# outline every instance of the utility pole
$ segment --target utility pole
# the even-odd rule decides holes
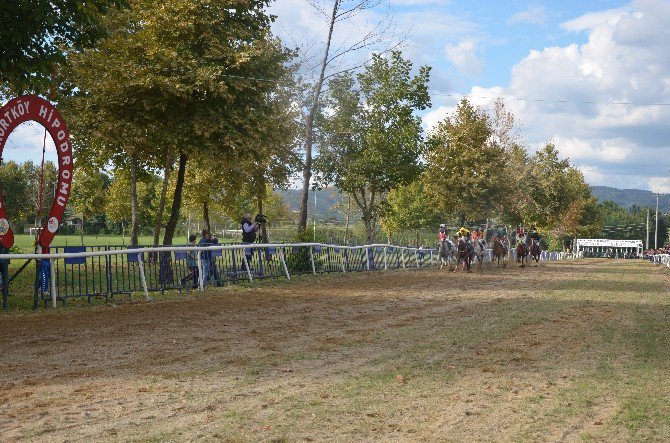
[[[649,212],[649,208],[647,208],[646,228],[646,239],[645,250],[649,250],[649,219],[650,215]]]
[[[657,241],[658,239],[658,221],[659,201],[659,195],[661,195],[657,193],[653,195],[657,196],[656,197],[656,202],[655,223],[655,237],[654,250],[658,249]]]

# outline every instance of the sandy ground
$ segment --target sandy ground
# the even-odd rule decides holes
[[[470,274],[455,274],[435,269],[322,276],[253,287],[215,290],[174,301],[137,302],[75,310],[0,317],[0,441],[230,441],[529,440],[629,439],[629,428],[617,422],[622,399],[608,393],[606,382],[592,381],[594,393],[583,406],[579,385],[596,367],[606,351],[590,345],[588,338],[609,324],[636,325],[627,300],[582,300],[580,292],[611,284],[616,291],[616,278],[631,265],[596,260],[579,262],[546,263],[521,270],[511,265],[505,270],[492,268]],[[667,286],[668,276],[647,264],[649,271],[646,277]]]

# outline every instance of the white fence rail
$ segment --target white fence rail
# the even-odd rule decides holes
[[[381,244],[358,246],[346,246],[316,243],[305,243],[283,244],[236,244],[201,246],[177,246],[132,248],[108,246],[82,247],[53,247],[50,254],[0,254],[0,260],[34,260],[38,263],[36,289],[34,295],[34,308],[38,306],[38,294],[46,305],[49,300],[54,307],[60,299],[64,304],[67,299],[77,297],[102,297],[106,299],[119,294],[142,293],[148,301],[151,292],[195,289],[204,290],[207,285],[222,285],[267,278],[283,278],[290,279],[292,275],[337,272],[350,272],[429,267],[437,263],[437,250]],[[572,258],[572,254],[544,251],[541,260],[560,260]],[[8,285],[3,285],[3,308],[7,309]],[[492,261],[492,251],[487,250],[486,261]],[[512,249],[509,257],[515,258],[516,251]]]
[[[667,267],[670,268],[670,254],[656,254],[658,255],[648,256],[648,258],[651,262],[659,264]]]

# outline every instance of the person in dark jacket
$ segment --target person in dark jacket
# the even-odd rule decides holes
[[[251,213],[246,212],[241,222],[242,228],[242,244],[252,244],[256,241],[257,233],[260,227],[259,223],[252,221]],[[251,248],[244,250],[248,262],[252,261],[253,253]]]
[[[206,285],[209,281],[210,274],[211,254],[209,251],[202,251],[201,254],[203,273],[202,277],[203,279],[203,284]],[[201,233],[201,238],[197,246],[204,246],[206,247],[212,244],[211,237],[207,229],[203,229]]]

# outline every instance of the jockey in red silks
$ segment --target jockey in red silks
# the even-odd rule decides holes
[[[525,237],[526,236],[526,232],[524,227],[522,226],[520,226],[517,231],[517,238],[521,239]]]
[[[441,242],[448,240],[448,236],[446,232],[446,228],[445,224],[440,224],[438,236],[438,240]]]

